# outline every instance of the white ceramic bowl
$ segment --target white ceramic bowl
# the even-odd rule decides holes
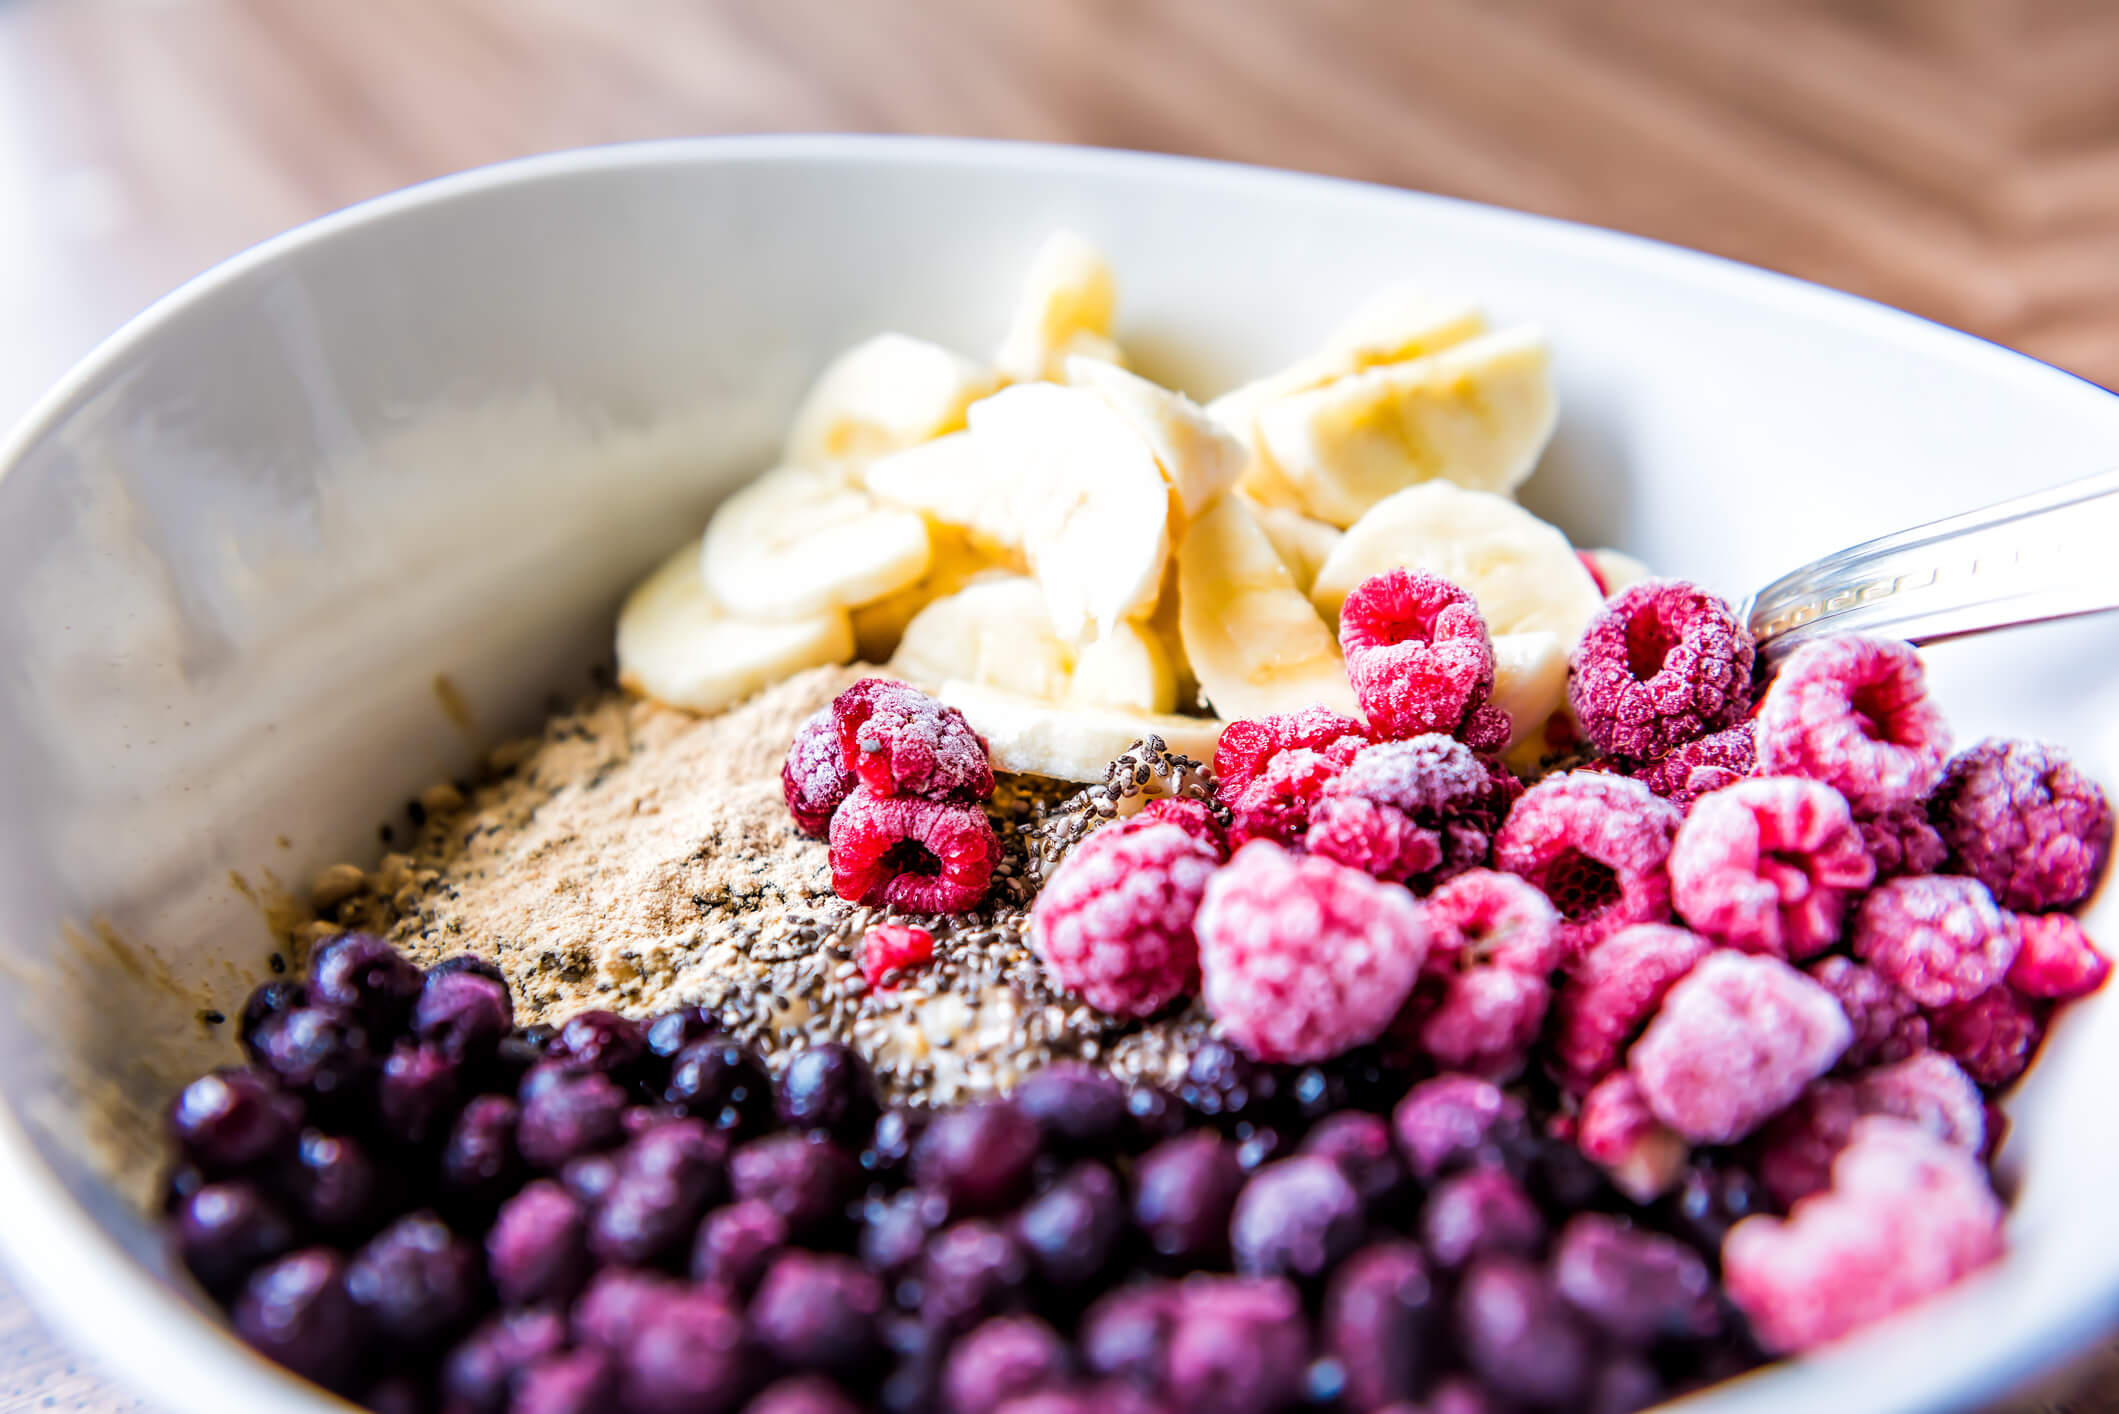
[[[625,584],[700,525],[714,498],[763,463],[809,374],[855,338],[899,328],[975,351],[992,343],[1025,258],[1053,226],[1075,226],[1108,248],[1123,279],[1122,339],[1148,369],[1204,394],[1293,356],[1378,283],[1416,276],[1551,330],[1563,408],[1560,433],[1525,499],[1574,533],[1737,595],[1817,551],[2107,465],[2119,450],[2119,398],[2005,350],[1859,300],[1637,239],[1439,199],[1335,181],[1133,154],[953,142],[800,137],[683,142],[566,154],[472,173],[369,203],[272,241],[191,283],[114,336],[41,405],[0,459],[0,949],[14,1022],[0,1034],[0,1245],[41,1308],[83,1348],[165,1407],[193,1414],[319,1408],[331,1401],[247,1355],[166,1273],[151,1225],[126,1196],[157,1140],[151,1115],[180,1074],[234,1052],[197,1019],[208,1006],[233,1014],[272,950],[260,907],[325,863],[376,851],[376,827],[412,793],[583,682]],[[2119,1073],[2119,999],[2108,993],[2069,1018],[2017,1103],[2007,1169],[2021,1178],[2007,1263],[1946,1299],[1818,1357],[1748,1378],[1700,1399],[1715,1410],[1916,1410],[1975,1404],[2086,1344],[2119,1314],[2119,1117],[2105,1078]],[[1934,682],[1963,740],[2003,729],[2062,740],[2106,783],[2119,783],[2119,629],[2094,619],[1933,651]],[[471,710],[467,727],[436,703],[441,674]],[[2108,899],[2091,928],[2119,943]]]

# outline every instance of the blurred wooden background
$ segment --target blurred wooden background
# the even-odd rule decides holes
[[[0,0],[0,424],[9,420],[98,338],[185,277],[283,228],[387,190],[481,163],[578,144],[692,133],[849,130],[966,134],[1154,149],[1321,171],[1458,195],[1658,236],[1867,294],[1990,337],[2119,389],[2119,0]],[[136,1408],[51,1347],[16,1297],[0,1287],[0,1410]],[[2117,1380],[2064,1396],[2060,1408],[2119,1409]]]

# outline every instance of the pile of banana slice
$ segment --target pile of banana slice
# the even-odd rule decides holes
[[[1563,700],[1568,654],[1603,596],[1565,536],[1511,500],[1548,441],[1557,415],[1544,336],[1530,327],[1490,329],[1477,306],[1404,287],[1380,292],[1299,363],[1202,406],[1129,370],[1113,337],[1116,285],[1106,258],[1079,235],[1059,233],[1036,256],[1010,325],[988,364],[903,334],[884,334],[846,351],[823,372],[795,417],[780,464],[726,500],[704,532],[633,591],[617,624],[620,679],[632,690],[691,712],[713,713],[800,669],[860,657],[957,705],[988,740],[997,769],[1091,782],[1136,740],[1159,733],[1173,750],[1207,760],[1224,721],[1321,704],[1357,716],[1335,633],[1341,602],[1363,578],[1399,566],[1436,571],[1474,593],[1496,639],[1497,703],[1510,713],[1516,744],[1532,744]],[[1613,590],[1639,575],[1639,567],[1613,555],[1599,564]]]

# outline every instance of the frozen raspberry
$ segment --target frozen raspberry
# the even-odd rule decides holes
[[[1998,986],[1966,1002],[1938,1010],[1930,1016],[1930,1028],[1935,1046],[1957,1060],[1973,1079],[1990,1090],[2003,1090],[2022,1075],[2043,1036],[2043,1024],[2034,1008],[2006,986]]]
[[[1561,992],[1558,1004],[1558,1025],[1553,1047],[1557,1077],[1579,1094],[1621,1066],[1624,1049],[1659,1007],[1670,988],[1712,950],[1711,943],[1686,929],[1662,924],[1641,924],[1616,932],[1592,949],[1577,965]]]
[[[1199,960],[1193,918],[1220,858],[1213,847],[1173,824],[1151,823],[1144,827],[1097,830],[1078,845],[1036,899],[1029,933],[1030,943],[1055,981],[1101,1010],[1119,1016],[1149,1016],[1186,990]]]
[[[1323,753],[1304,748],[1295,748],[1278,753],[1242,793],[1230,796],[1231,820],[1228,837],[1238,846],[1255,838],[1293,846],[1300,843],[1325,788],[1343,767]]]
[[[1806,968],[1809,975],[1835,997],[1853,1025],[1853,1039],[1840,1061],[1840,1069],[1852,1072],[1901,1061],[1928,1048],[1930,1028],[1917,1003],[1874,970],[1843,956],[1830,956]]]
[[[882,797],[862,786],[850,795],[831,819],[830,854],[834,888],[842,899],[870,906],[890,904],[915,912],[952,913],[967,911],[983,900],[1001,852],[999,841],[984,811],[975,805],[942,803],[914,797]]]
[[[1829,1186],[1832,1164],[1847,1143],[1860,1117],[1883,1114],[1913,1123],[1940,1140],[1975,1156],[1981,1152],[1986,1136],[1984,1099],[1968,1075],[1945,1055],[1927,1051],[1908,1060],[1872,1071],[1852,1082],[1824,1080],[1812,1084],[1798,1101],[1768,1123],[1761,1135],[1759,1175],[1775,1203],[1784,1209]]]
[[[1655,1018],[1629,1052],[1628,1065],[1652,1111],[1667,1125],[1696,1143],[1728,1143],[1743,1136],[1798,1097],[1807,1084],[1830,1068],[1852,1038],[1851,1024],[1827,990],[1780,960],[1720,950],[1701,961],[1670,990]]]
[[[2104,792],[2056,748],[2029,741],[1988,739],[1951,760],[1930,811],[1964,872],[1984,882],[2002,906],[2024,912],[2069,909],[2091,893],[2103,873],[2113,835],[2112,816]]]
[[[1420,1022],[1418,1038],[1421,1049],[1443,1067],[1506,1080],[1519,1074],[1532,1044],[1537,1038],[1550,1002],[1551,989],[1545,978],[1527,975],[1488,965],[1450,974],[1440,997]]]
[[[1478,748],[1491,751],[1505,745],[1510,726],[1506,714],[1487,705],[1494,685],[1494,657],[1488,630],[1470,593],[1429,572],[1398,569],[1367,579],[1349,594],[1341,610],[1340,638],[1352,684],[1373,729],[1384,738],[1401,739],[1427,733],[1459,735]]]
[[[1875,868],[1875,878],[1879,882],[1898,877],[1936,873],[1948,858],[1948,846],[1930,820],[1926,803],[1918,801],[1896,806],[1875,817],[1856,820]]]
[[[1853,953],[1925,1008],[1934,1008],[1968,1000],[2001,982],[2015,958],[2020,939],[1984,886],[1973,880],[1949,876],[1922,876],[1893,880],[1872,891],[1862,902],[1853,923]]]
[[[1307,849],[1373,875],[1423,890],[1487,861],[1493,836],[1522,787],[1506,769],[1448,736],[1429,734],[1406,741],[1381,743],[1361,750],[1337,775],[1327,780],[1310,815]]]
[[[1430,946],[1423,983],[1410,1009],[1419,1013],[1419,1043],[1424,1051],[1446,1067],[1501,1078],[1516,1072],[1541,1027],[1552,994],[1548,978],[1561,959],[1558,913],[1537,889],[1516,876],[1480,869],[1461,874],[1436,890],[1427,901]]]
[[[1674,908],[1696,931],[1722,944],[1801,961],[1837,940],[1848,901],[1871,883],[1874,867],[1844,799],[1828,785],[1797,777],[1761,777],[1740,782],[1696,801],[1672,844],[1668,864]]]
[[[1191,798],[1159,797],[1148,802],[1139,813],[1120,823],[1121,827],[1144,828],[1149,824],[1172,824],[1213,848],[1218,858],[1225,859],[1230,851],[1226,828],[1214,808],[1205,801]]]
[[[1380,1036],[1409,995],[1428,948],[1426,921],[1411,894],[1327,859],[1297,857],[1265,840],[1246,844],[1208,883],[1196,919],[1204,997],[1208,1010],[1237,1045],[1258,1060],[1305,1062],[1328,1059]]]
[[[2010,919],[2021,944],[2005,979],[2014,990],[2027,997],[2063,1001],[2081,997],[2099,988],[2111,970],[2111,964],[2096,948],[2075,919],[2067,914],[2017,914]]]
[[[1743,721],[1721,731],[1688,742],[1639,770],[1635,775],[1655,793],[1683,808],[1695,800],[1754,774],[1757,765],[1753,722]]]
[[[1766,1124],[1759,1136],[1758,1176],[1772,1202],[1784,1212],[1802,1199],[1829,1187],[1832,1163],[1845,1146],[1862,1111],[1854,1084],[1842,1081],[1822,1080],[1812,1083],[1794,1103]]]
[[[1213,768],[1225,799],[1232,803],[1261,777],[1274,757],[1289,750],[1311,750],[1325,757],[1336,767],[1343,767],[1372,740],[1362,724],[1318,704],[1295,713],[1232,721],[1223,729],[1214,753]]]
[[[881,924],[869,928],[864,936],[859,963],[862,976],[870,987],[893,988],[903,975],[928,963],[934,956],[935,937],[927,929],[901,924]]]
[[[1481,868],[1461,874],[1436,889],[1427,899],[1426,911],[1430,932],[1429,970],[1440,966],[1458,969],[1493,966],[1541,979],[1562,961],[1559,914],[1541,892],[1518,876]]]
[[[1747,710],[1755,649],[1750,635],[1724,601],[1685,581],[1646,579],[1621,591],[1593,618],[1574,652],[1569,679],[1569,700],[1589,740],[1603,750],[1637,760],[1657,759],[1690,741],[1734,724]]]
[[[1606,1076],[1583,1098],[1575,1139],[1583,1155],[1599,1166],[1621,1192],[1639,1203],[1647,1203],[1669,1189],[1678,1179],[1690,1151],[1685,1139],[1655,1118],[1631,1073],[1619,1070]]]
[[[1523,877],[1540,888],[1563,914],[1562,941],[1569,958],[1578,958],[1609,935],[1633,923],[1667,921],[1670,899],[1666,860],[1682,817],[1679,810],[1634,780],[1601,772],[1573,771],[1548,777],[1527,791],[1514,807],[1494,843],[1494,866]]]
[[[1939,1052],[1929,1051],[1901,1062],[1865,1073],[1853,1084],[1861,1114],[1882,1114],[1912,1122],[1946,1143],[1977,1157],[1983,1150],[1986,1141],[1985,1102],[1975,1083],[1958,1064]]]
[[[799,830],[818,840],[827,837],[831,816],[859,781],[847,766],[829,707],[809,716],[795,734],[781,769],[782,794]]]
[[[881,797],[910,795],[936,801],[973,802],[987,799],[994,787],[985,744],[958,709],[942,704],[908,685],[874,677],[853,684],[833,702],[831,710],[845,765],[874,794]]]
[[[1741,1221],[1729,1234],[1722,1253],[1725,1288],[1767,1350],[1786,1355],[1832,1340],[1913,1304],[1995,1259],[2002,1252],[2002,1210],[1976,1160],[1904,1121],[1879,1116],[1858,1120],[1850,1142],[1834,1164],[1832,1189],[1802,1201],[1787,1220],[1758,1216]]]
[[[1900,641],[1841,634],[1802,646],[1782,666],[1756,713],[1756,734],[1759,768],[1763,774],[1807,776],[1835,787],[1861,816],[1874,816],[1925,797],[1938,781],[1950,746],[1947,725],[1927,696],[1922,665],[1914,649]]]

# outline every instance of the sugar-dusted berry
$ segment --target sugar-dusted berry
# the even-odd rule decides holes
[[[1799,647],[1780,668],[1755,717],[1758,764],[1762,774],[1807,776],[1835,787],[1860,815],[1872,816],[1925,797],[1940,778],[1949,747],[1948,727],[1927,694],[1924,671],[1916,651],[1900,641],[1840,634]]]
[[[1806,969],[1809,975],[1835,997],[1853,1027],[1853,1039],[1839,1061],[1842,1070],[1855,1071],[1904,1060],[1928,1048],[1929,1025],[1916,1002],[1870,967],[1837,954],[1818,960]]]
[[[1670,903],[1667,857],[1682,818],[1679,809],[1629,778],[1593,771],[1574,771],[1546,777],[1517,800],[1495,841],[1494,866],[1525,878],[1542,890],[1563,915],[1561,936],[1569,958],[1579,957],[1612,933],[1631,924],[1668,920]]]
[[[971,802],[986,799],[994,787],[985,744],[958,709],[941,703],[910,686],[887,679],[868,678],[855,683],[833,701],[831,711],[845,766],[877,797],[911,796],[940,801]]]
[[[1685,1139],[1660,1121],[1650,1109],[1635,1077],[1623,1070],[1606,1075],[1584,1096],[1576,1128],[1576,1142],[1583,1155],[1599,1166],[1618,1189],[1636,1202],[1647,1203],[1671,1188],[1683,1170],[1690,1149]]]
[[[935,939],[928,929],[906,924],[878,924],[869,928],[863,937],[859,961],[862,976],[870,987],[893,988],[907,975],[931,961],[935,951]]]
[[[1323,786],[1304,841],[1309,850],[1384,879],[1425,889],[1486,862],[1494,835],[1522,787],[1504,767],[1448,736],[1429,734],[1402,741],[1381,743],[1365,748]]]
[[[2020,939],[2017,955],[2006,976],[2007,984],[2023,996],[2056,1001],[2074,1000],[2098,989],[2112,970],[2110,961],[2098,950],[2074,918],[2064,913],[2011,915],[2011,924]]]
[[[1930,1028],[1935,1046],[1957,1060],[1967,1073],[1982,1086],[1995,1091],[2005,1089],[2023,1074],[2043,1037],[2044,1024],[2037,1010],[2005,984],[1966,1001],[1936,1010],[1930,1015]]]
[[[1593,618],[1573,654],[1568,696],[1587,737],[1603,750],[1636,760],[1652,760],[1737,721],[1747,710],[1755,649],[1750,635],[1723,600],[1685,581],[1648,579],[1622,590]]]
[[[1930,819],[1926,801],[1917,801],[1892,807],[1879,815],[1857,819],[1857,824],[1875,868],[1875,877],[1878,882],[1898,877],[1929,874],[1939,871],[1948,857],[1948,846]]]
[[[1152,822],[1140,827],[1098,829],[1076,848],[1039,895],[1030,918],[1029,942],[1055,980],[1103,1011],[1122,1016],[1147,1016],[1185,991],[1199,960],[1193,918],[1220,859],[1214,847],[1175,824]]]
[[[1933,1008],[1969,1000],[2001,982],[2015,958],[2021,940],[1984,886],[1973,880],[1952,876],[1921,876],[1892,880],[1870,892],[1857,911],[1853,927],[1852,952],[1923,1007]]]
[[[1805,778],[1775,776],[1748,779],[1699,799],[1692,807],[1672,843],[1668,864],[1674,907],[1692,928],[1715,941],[1742,949],[1801,961],[1837,940],[1845,908],[1872,880],[1874,867],[1845,799],[1831,787]]]
[[[1665,924],[1637,924],[1609,936],[1578,962],[1560,993],[1552,1059],[1557,1076],[1579,1094],[1621,1066],[1624,1050],[1658,1008],[1671,987],[1713,949],[1709,941],[1685,929]]]
[[[1682,808],[1705,795],[1754,774],[1757,764],[1753,722],[1748,720],[1685,743],[1638,770],[1635,775],[1654,792]]]
[[[1365,580],[1349,594],[1341,610],[1340,638],[1352,684],[1372,727],[1383,737],[1398,739],[1429,733],[1459,736],[1482,750],[1504,746],[1510,728],[1506,715],[1487,704],[1494,685],[1495,662],[1487,627],[1469,593],[1435,574],[1398,568]]]
[[[912,796],[881,797],[863,785],[848,797],[831,819],[830,852],[834,888],[843,899],[871,906],[891,904],[916,912],[952,913],[969,910],[983,900],[1001,852],[999,841],[984,811],[975,805],[934,801]]]
[[[2002,907],[2024,911],[2065,910],[2088,896],[2103,874],[2113,835],[2112,815],[2103,791],[2054,746],[2022,740],[1988,739],[1951,760],[1932,804],[1932,816],[1963,871],[1984,882]]]
[[[831,816],[859,781],[847,765],[830,707],[812,714],[796,731],[781,769],[782,795],[797,826],[804,834],[820,839],[827,837]]]
[[[1549,976],[1561,960],[1558,913],[1535,887],[1516,876],[1478,868],[1455,877],[1431,893],[1426,905],[1431,944],[1424,972],[1427,979],[1415,999],[1420,1047],[1446,1068],[1503,1077],[1517,1071],[1540,1030],[1551,999]]]

